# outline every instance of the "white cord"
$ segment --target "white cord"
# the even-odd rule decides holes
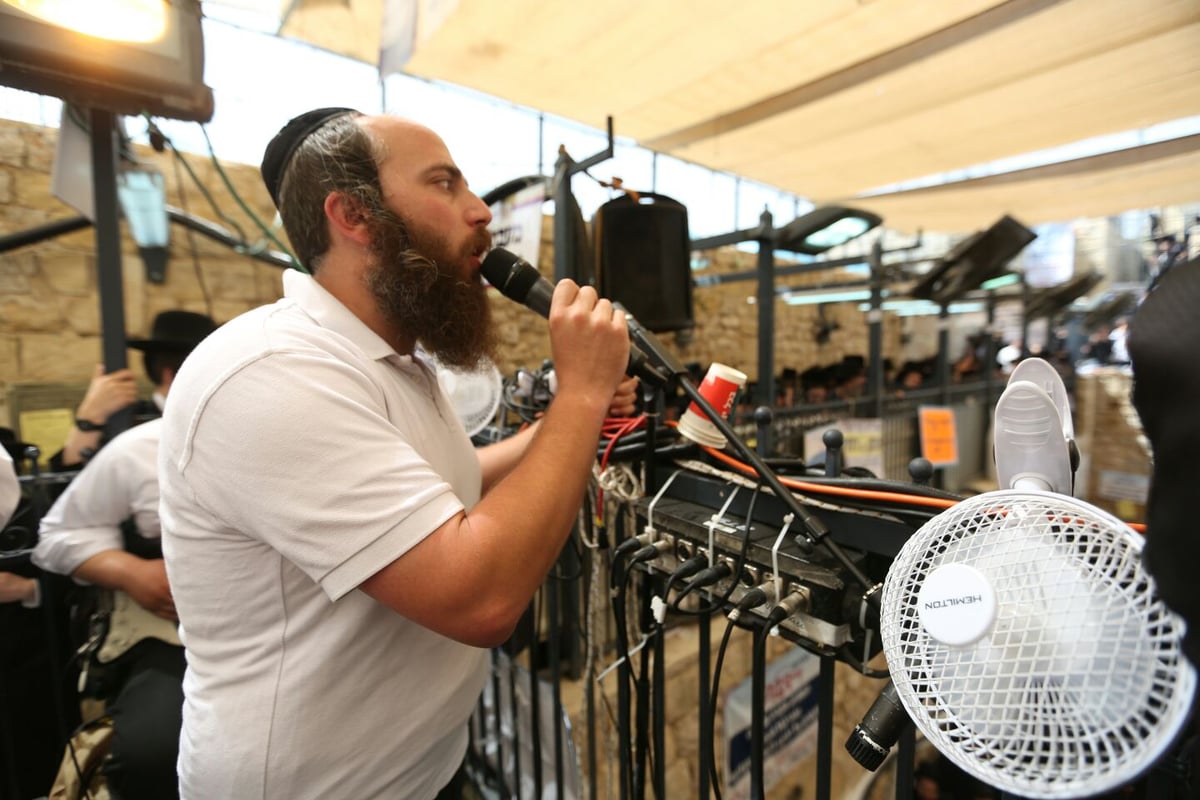
[[[775,588],[775,596],[777,602],[783,598],[783,588],[781,575],[778,562],[778,551],[794,519],[794,514],[790,512],[783,517],[784,524],[772,547],[771,554],[774,586]]]
[[[714,562],[715,552],[714,533],[716,524],[723,520],[726,511],[731,504],[738,491],[738,487],[733,487],[733,490],[720,510],[718,514],[714,515],[705,523],[708,529],[708,566],[711,568]],[[749,528],[747,526],[746,535],[749,536]]]
[[[655,506],[675,479],[683,470],[676,470],[668,478],[649,504],[647,512],[647,522],[643,532],[651,535],[649,543],[653,543],[657,537],[653,535],[658,533],[653,524],[653,515]]]
[[[643,496],[644,492],[640,478],[627,463],[610,464],[601,471],[597,463],[593,468],[593,474],[599,486],[606,494],[625,501],[633,501]]]

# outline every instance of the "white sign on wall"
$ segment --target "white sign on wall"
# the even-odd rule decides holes
[[[820,657],[800,648],[793,648],[766,667],[765,682],[764,763],[763,775],[764,791],[768,791],[801,762],[812,756],[816,749],[819,696],[817,684],[820,670]],[[727,693],[724,716],[725,760],[725,798],[749,798],[751,755],[751,684],[749,677]]]
[[[538,265],[542,233],[543,211],[545,200],[545,185],[540,183],[522,189],[511,195],[498,201],[491,206],[493,218],[489,226],[494,246],[507,249],[534,266]]]

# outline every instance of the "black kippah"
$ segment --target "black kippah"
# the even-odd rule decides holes
[[[291,119],[275,136],[267,145],[261,166],[261,173],[267,188],[277,209],[279,205],[279,190],[285,170],[294,152],[306,138],[332,118],[346,114],[358,114],[354,109],[341,107],[327,107],[306,112]]]

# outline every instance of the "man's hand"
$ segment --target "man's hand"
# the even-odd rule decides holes
[[[127,368],[105,374],[103,365],[97,365],[84,398],[75,412],[77,417],[97,424],[102,425],[115,413],[133,404],[137,399],[138,389],[136,379],[132,371]]]
[[[637,378],[627,376],[617,387],[610,402],[608,417],[628,417],[633,415],[636,410],[638,388],[640,384]]]
[[[178,620],[167,578],[164,561],[160,559],[142,559],[134,557],[126,566],[127,573],[121,588],[141,606],[155,615],[173,622]]]
[[[141,606],[155,615],[174,622],[177,618],[163,559],[144,559],[120,549],[103,550],[88,559],[71,574],[73,578],[107,588],[123,591]]]
[[[32,600],[36,595],[37,588],[35,579],[21,576],[10,572],[0,572],[0,603],[19,602],[27,602]]]
[[[549,319],[553,357],[558,384],[558,396],[573,393],[592,402],[612,397],[623,376],[628,362],[630,346],[626,314],[615,309],[610,301],[599,297],[595,289],[589,286],[580,287],[571,279],[562,279],[555,287]]]

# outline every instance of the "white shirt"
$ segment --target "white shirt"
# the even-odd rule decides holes
[[[103,551],[125,549],[120,524],[132,516],[138,532],[147,539],[160,537],[159,492],[156,468],[161,420],[155,419],[126,430],[107,443],[74,478],[40,521],[38,542],[32,555],[32,562],[45,571],[69,576],[84,562]]]
[[[21,488],[11,456],[4,448],[0,447],[0,527],[7,523],[18,506],[21,494]]]
[[[394,351],[309,276],[287,271],[284,299],[229,321],[192,352],[172,387],[160,451],[164,553],[188,656],[180,761],[182,798],[431,798],[452,776],[466,748],[466,723],[486,677],[486,651],[457,643],[397,615],[356,588],[480,497],[481,475],[477,455],[429,369]]]

